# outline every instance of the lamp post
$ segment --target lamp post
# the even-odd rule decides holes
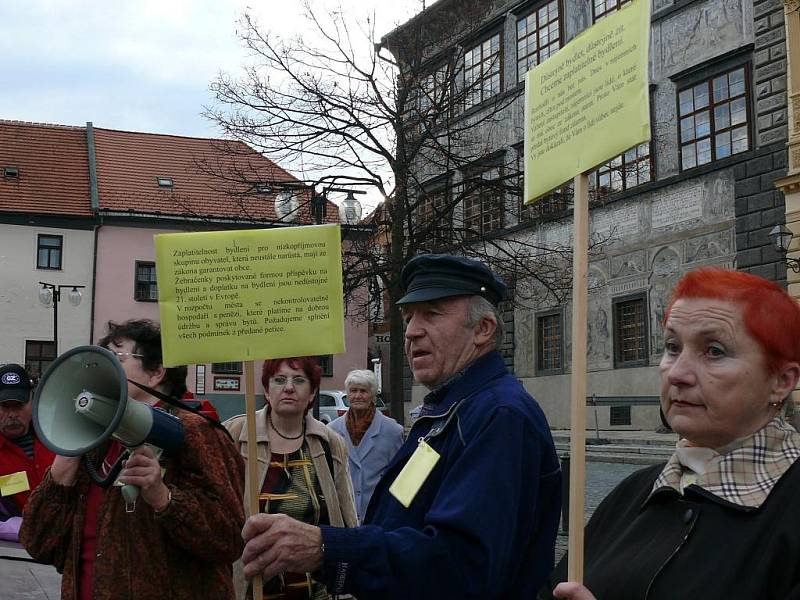
[[[65,288],[72,288],[67,297],[70,304],[77,307],[81,303],[82,295],[80,290],[86,286],[68,284],[64,285],[47,283],[39,281],[41,287],[38,292],[41,303],[46,306],[50,306],[51,302],[53,306],[53,327],[54,355],[58,357],[58,304],[61,299],[61,290]]]
[[[773,241],[778,251],[784,258],[785,264],[796,273],[800,273],[800,259],[789,257],[786,256],[793,238],[793,234],[789,228],[782,224],[776,226],[770,231],[769,236]]]
[[[361,204],[355,199],[355,194],[365,194],[365,191],[355,191],[351,189],[336,187],[331,183],[325,183],[321,180],[312,182],[294,181],[285,182],[269,181],[263,181],[253,182],[252,186],[254,191],[259,194],[274,194],[274,210],[279,221],[295,223],[299,220],[299,203],[295,194],[306,192],[310,193],[309,204],[310,212],[314,224],[319,225],[323,224],[327,215],[328,194],[333,193],[346,193],[347,195],[339,209],[341,223],[348,225],[355,225],[359,222],[362,212]],[[314,418],[319,419],[319,389],[317,389],[312,408],[312,414]],[[317,191],[316,185],[322,186],[321,191]]]

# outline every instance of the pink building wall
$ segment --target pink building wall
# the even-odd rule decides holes
[[[174,230],[158,229],[139,227],[123,227],[104,225],[99,228],[97,238],[97,259],[94,295],[95,308],[92,335],[93,344],[105,334],[108,320],[119,321],[135,318],[145,318],[159,321],[158,302],[143,302],[134,300],[135,266],[137,261],[155,262],[154,235],[161,233],[174,233]],[[345,344],[347,352],[333,356],[333,376],[322,378],[321,389],[343,389],[345,377],[350,370],[370,368],[367,357],[368,327],[366,323],[358,323],[346,318],[345,323]],[[242,379],[239,392],[215,391],[213,387],[213,375],[209,364],[205,370],[205,392],[201,396],[212,400],[223,417],[244,411],[244,385],[243,376],[231,375],[224,376]],[[190,365],[187,381],[188,389],[194,393],[197,389],[196,369]],[[260,382],[261,360],[255,363],[256,373],[256,392],[260,397],[263,393]]]

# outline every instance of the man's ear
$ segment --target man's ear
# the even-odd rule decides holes
[[[484,315],[475,327],[475,341],[476,345],[481,346],[490,342],[494,337],[497,325],[494,315]]]

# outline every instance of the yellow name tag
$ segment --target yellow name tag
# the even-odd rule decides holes
[[[421,439],[417,448],[390,487],[389,491],[404,507],[408,508],[423,484],[440,458],[439,454],[422,439]]]
[[[0,495],[5,497],[30,490],[30,487],[26,471],[21,471],[8,475],[0,476]]]

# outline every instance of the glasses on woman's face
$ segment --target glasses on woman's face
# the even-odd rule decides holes
[[[294,376],[290,378],[282,375],[279,375],[271,378],[271,383],[276,386],[280,387],[284,387],[291,380],[292,385],[296,387],[300,387],[310,382],[306,377],[300,376]]]
[[[144,355],[136,353],[129,352],[125,352],[113,351],[118,358],[120,363],[124,363],[129,357],[144,358]]]

